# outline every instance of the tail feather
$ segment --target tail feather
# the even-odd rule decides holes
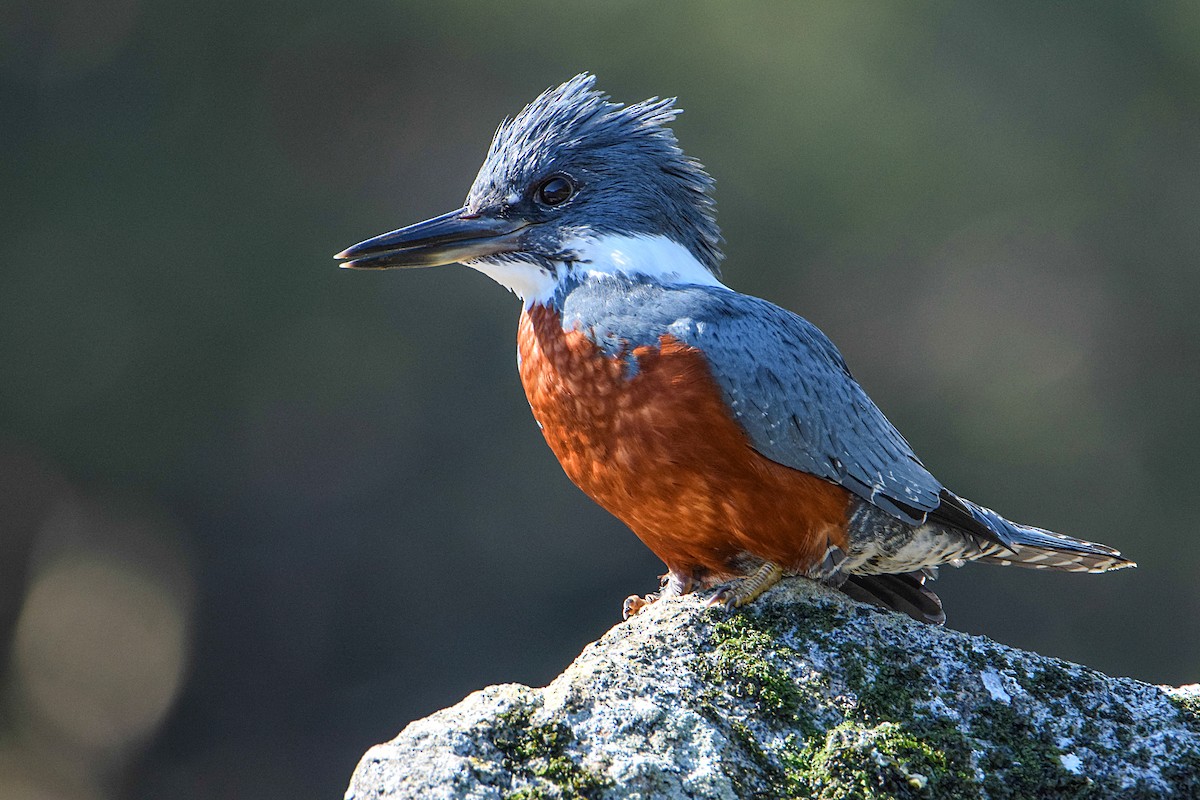
[[[849,574],[845,576],[845,581],[839,586],[840,590],[855,600],[869,603],[903,613],[919,621],[937,625],[944,624],[946,617],[939,597],[925,585],[926,571],[919,570],[914,572],[870,575]]]
[[[981,553],[975,560],[991,563],[1077,572],[1102,572],[1136,566],[1134,562],[1125,558],[1114,548],[1043,529],[1011,522],[993,511],[952,494],[954,511],[966,511],[974,525],[957,525],[977,535],[979,526],[985,527],[988,533],[982,536]]]
[[[1123,557],[1119,551],[1102,545],[1035,528],[1028,528],[1028,539],[1013,543],[1011,551],[1002,551],[986,553],[975,560],[987,563],[1076,572],[1098,573],[1137,566],[1135,562]]]

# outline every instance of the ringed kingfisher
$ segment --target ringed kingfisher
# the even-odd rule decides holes
[[[342,267],[357,269],[430,267],[458,262],[485,274],[518,295],[522,304],[516,344],[520,378],[537,424],[570,480],[632,530],[668,567],[658,592],[625,600],[625,618],[658,600],[715,588],[710,603],[732,609],[749,603],[784,576],[804,576],[839,588],[849,595],[938,625],[946,620],[940,599],[926,586],[940,565],[975,561],[1077,572],[1101,572],[1135,565],[1111,547],[1012,522],[944,488],[859,385],[832,341],[806,319],[764,300],[735,292],[719,280],[720,236],[715,219],[714,182],[699,162],[683,154],[669,125],[677,114],[673,99],[653,98],[627,106],[612,101],[586,72],[544,93],[499,127],[462,208],[358,243],[337,255]]]

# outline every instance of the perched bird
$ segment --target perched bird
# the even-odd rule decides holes
[[[545,92],[499,128],[462,209],[366,240],[337,255],[343,267],[362,269],[429,267],[460,261],[512,290],[522,301],[517,350],[521,381],[542,433],[572,482],[627,525],[667,565],[659,592],[625,600],[625,617],[659,599],[715,587],[712,603],[732,608],[747,604],[784,576],[804,576],[839,587],[849,595],[937,624],[946,619],[939,598],[925,585],[940,565],[974,561],[1078,572],[1100,572],[1134,565],[1107,546],[1012,522],[944,488],[856,382],[832,341],[805,319],[764,300],[734,292],[719,280],[720,244],[710,177],[701,164],[683,154],[669,125],[678,112],[671,98],[619,105],[594,88],[594,76],[583,74]]]

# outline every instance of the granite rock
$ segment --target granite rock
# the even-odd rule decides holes
[[[356,800],[387,798],[781,798],[1200,798],[1200,687],[1162,688],[1016,649],[863,605],[804,579],[787,580],[748,608],[730,614],[705,607],[702,596],[661,602],[603,635],[545,689],[513,684],[486,687],[455,705],[409,725],[392,741],[369,749],[354,774],[346,797]]]

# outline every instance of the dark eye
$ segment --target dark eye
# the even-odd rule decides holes
[[[541,183],[536,190],[536,197],[539,202],[548,206],[556,206],[568,200],[575,193],[575,187],[568,178],[562,175],[554,175]]]

